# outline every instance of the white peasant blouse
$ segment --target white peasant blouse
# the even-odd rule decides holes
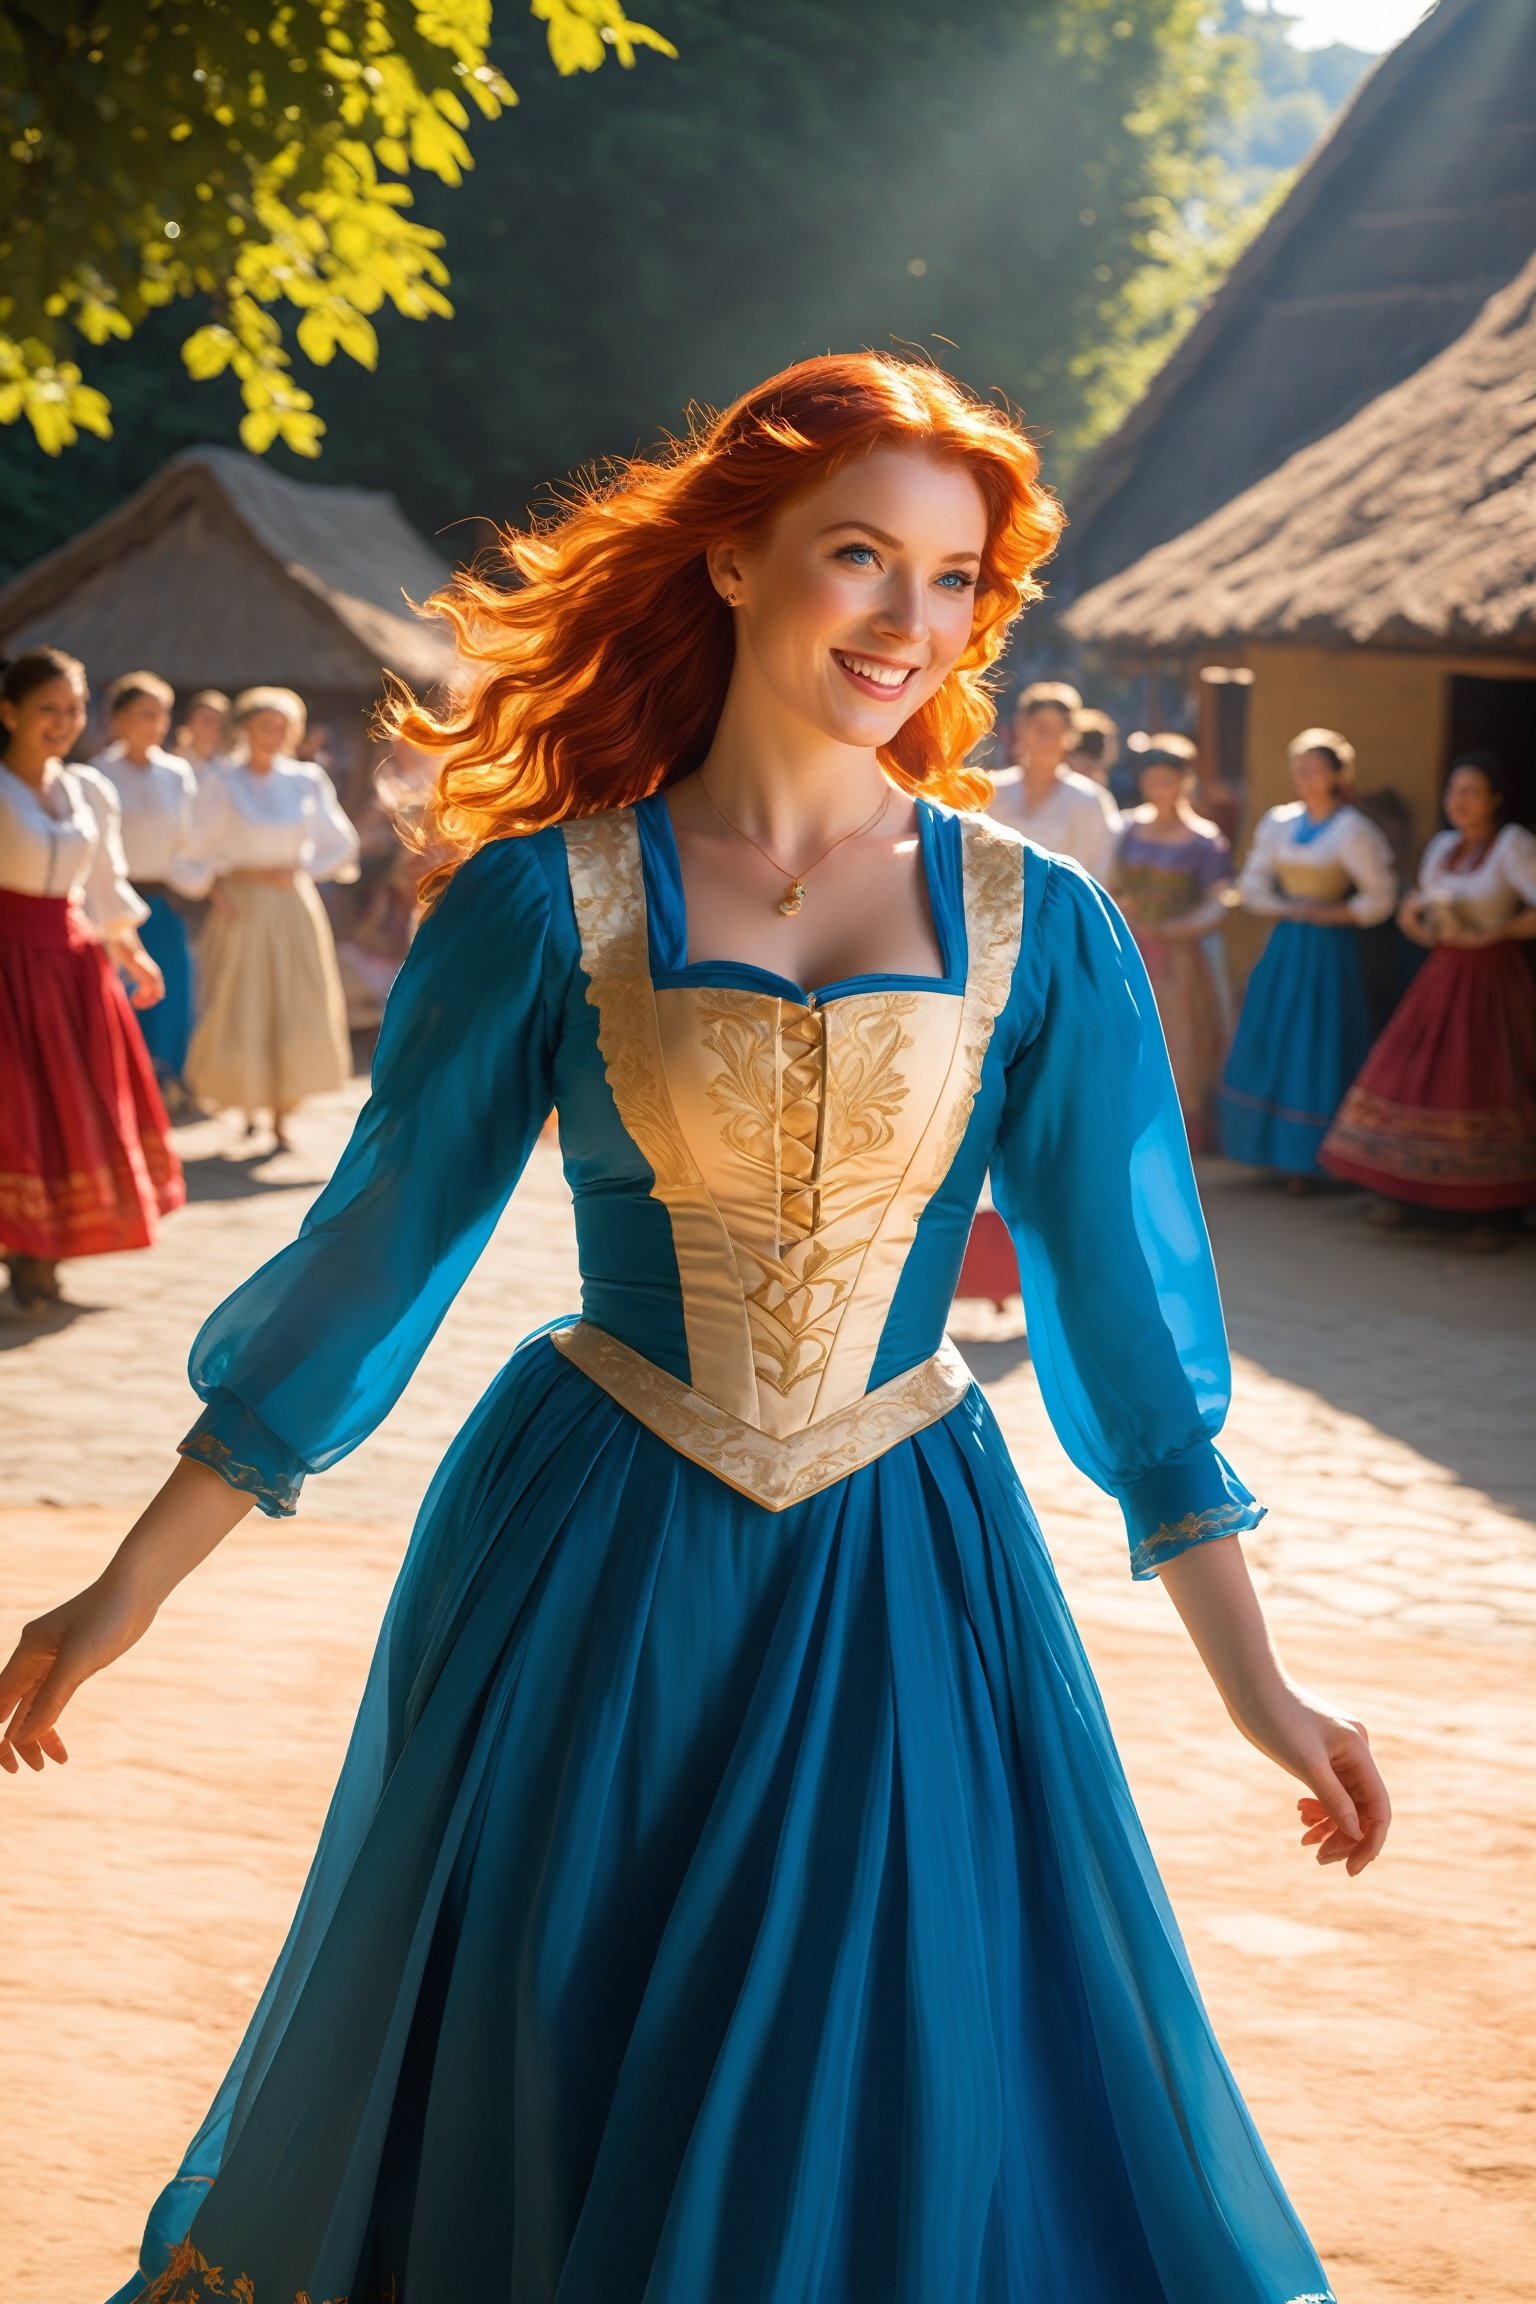
[[[1447,829],[1430,840],[1420,866],[1419,891],[1433,909],[1446,907],[1463,926],[1480,930],[1499,928],[1523,909],[1536,906],[1536,834],[1516,823],[1504,826],[1483,856],[1468,869],[1451,869],[1449,861],[1459,845],[1460,835]]]
[[[359,836],[341,806],[330,777],[316,764],[280,755],[268,771],[257,773],[244,764],[209,771],[200,779],[194,846],[212,877],[239,870],[300,870],[316,881],[350,882],[359,878]]]
[[[100,936],[109,937],[131,930],[148,916],[148,908],[129,883],[122,842],[120,804],[113,786],[92,767],[76,763],[55,766],[39,792],[0,763],[0,887],[18,894],[69,899],[78,904]]]
[[[1375,926],[1392,916],[1397,898],[1397,877],[1390,846],[1378,827],[1353,806],[1342,805],[1314,831],[1303,802],[1295,801],[1272,808],[1260,820],[1237,883],[1242,909],[1257,916],[1284,917],[1287,897],[1346,903],[1352,920],[1359,927]]]

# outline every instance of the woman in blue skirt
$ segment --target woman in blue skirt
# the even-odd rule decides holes
[[[1323,1139],[1374,1038],[1361,959],[1360,931],[1390,918],[1398,893],[1391,851],[1383,833],[1347,800],[1354,776],[1354,748],[1336,731],[1311,727],[1295,737],[1288,750],[1297,799],[1269,810],[1260,820],[1237,885],[1243,910],[1276,923],[1251,977],[1218,1094],[1220,1149],[1232,1160],[1281,1172],[1303,1186],[1325,1174],[1318,1157]]]
[[[429,911],[387,1008],[369,1106],[299,1237],[210,1317],[192,1358],[203,1407],[175,1472],[95,1586],[30,1627],[0,1679],[7,1764],[63,1758],[57,1718],[72,1689],[142,1635],[162,1598],[255,1502],[275,1514],[386,1415],[496,1222],[552,1105],[576,1210],[583,1310],[519,1345],[454,1445],[422,1508],[299,1914],[231,2072],[151,2218],[129,2300],[342,2298],[436,2304],[1323,2304],[1331,2292],[1216,2046],[1044,1546],[1005,1445],[942,1327],[985,1174],[1016,1239],[1040,1383],[1067,1448],[1124,1507],[1134,1574],[1162,1576],[1243,1732],[1300,1781],[1303,1840],[1356,1875],[1380,1850],[1389,1810],[1363,1731],[1276,1666],[1237,1541],[1261,1510],[1215,1447],[1230,1380],[1221,1315],[1174,1088],[1145,975],[1111,903],[1083,873],[987,820],[966,754],[991,718],[984,681],[1060,522],[1023,432],[929,367],[870,355],[803,362],[660,460],[634,464],[548,527],[506,540],[514,584],[463,576],[442,602],[475,677],[456,705],[399,713],[401,733],[441,753]]]
[[[189,901],[207,895],[213,876],[201,860],[196,817],[197,781],[188,762],[163,748],[173,718],[174,690],[153,672],[141,671],[119,677],[106,692],[112,740],[93,762],[117,789],[122,811],[122,834],[130,881],[149,908],[139,934],[164,977],[165,997],[139,1019],[157,1078],[178,1119],[193,1116],[183,1077],[193,1020],[193,964],[183,911]]]

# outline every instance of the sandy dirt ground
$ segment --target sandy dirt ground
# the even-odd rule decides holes
[[[1536,1245],[1476,1266],[1442,1243],[1368,1239],[1346,1201],[1291,1206],[1218,1169],[1207,1180],[1239,1368],[1229,1451],[1274,1510],[1250,1544],[1288,1660],[1366,1719],[1393,1786],[1399,1816],[1387,1858],[1359,1882],[1314,1868],[1295,1845],[1293,1788],[1237,1739],[1157,1588],[1129,1586],[1116,1512],[1067,1466],[1045,1424],[1015,1320],[969,1309],[958,1323],[1040,1509],[1225,2049],[1344,2304],[1512,2304],[1531,2295],[1536,2236],[1530,2024],[1536,1872],[1531,1773],[1536,1587],[1536,1471],[1530,1444]],[[98,2304],[130,2271],[144,2211],[204,2110],[280,1942],[321,1820],[413,1506],[446,1440],[517,1335],[573,1302],[574,1263],[557,1164],[548,1146],[399,1410],[365,1451],[320,1483],[297,1523],[249,1520],[167,1607],[149,1640],[76,1702],[69,1769],[0,1785],[0,2103],[0,2304]],[[212,1131],[190,1132],[195,1200],[152,1257],[105,1259],[74,1277],[86,1309],[37,1331],[0,1333],[0,1633],[88,1579],[154,1481],[189,1413],[180,1364],[201,1311],[293,1231],[352,1109],[345,1097],[306,1116],[299,1155],[246,1163]]]

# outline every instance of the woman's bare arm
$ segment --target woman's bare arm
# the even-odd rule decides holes
[[[223,1481],[205,1465],[182,1458],[97,1579],[83,1591],[25,1627],[15,1650],[0,1675],[0,1768],[15,1775],[19,1761],[39,1770],[47,1759],[64,1762],[68,1755],[56,1728],[61,1712],[79,1686],[135,1644],[149,1627],[165,1598],[249,1512],[253,1498]]]
[[[1235,1724],[1248,1740],[1310,1789],[1311,1799],[1299,1801],[1304,1844],[1315,1846],[1319,1863],[1344,1862],[1351,1876],[1360,1873],[1381,1850],[1391,1818],[1390,1802],[1362,1725],[1291,1681],[1279,1662],[1237,1537],[1227,1537],[1196,1545],[1164,1565],[1159,1574]]]

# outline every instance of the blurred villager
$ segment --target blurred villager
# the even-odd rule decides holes
[[[198,851],[196,822],[199,783],[189,762],[163,747],[173,718],[174,690],[151,671],[122,675],[107,691],[111,740],[93,763],[116,790],[121,810],[122,839],[129,880],[149,910],[140,927],[141,940],[161,971],[165,995],[139,1019],[155,1071],[173,1118],[194,1118],[195,1108],[183,1081],[193,1014],[193,968],[188,934],[179,905],[206,894],[211,879]]]
[[[991,813],[1044,848],[1075,859],[1102,883],[1109,870],[1120,814],[1107,791],[1066,764],[1076,739],[1082,704],[1077,690],[1064,682],[1036,682],[1023,689],[1016,700],[1011,723],[1011,764],[997,776]]]
[[[1350,801],[1356,755],[1344,736],[1325,728],[1307,728],[1291,741],[1287,757],[1298,798],[1271,809],[1261,818],[1237,885],[1244,910],[1277,923],[1250,980],[1218,1096],[1221,1147],[1232,1160],[1283,1172],[1300,1191],[1319,1179],[1318,1149],[1370,1047],[1372,1031],[1359,946],[1359,931],[1390,916],[1398,890],[1391,852],[1384,835]]]
[[[1161,1017],[1190,1144],[1194,1150],[1208,1149],[1214,1135],[1214,1097],[1226,1051],[1225,1003],[1208,944],[1221,925],[1232,878],[1231,850],[1220,830],[1195,809],[1196,747],[1187,737],[1156,734],[1138,757],[1141,802],[1124,816],[1110,871],[1110,884],[1145,963]]]
[[[233,709],[244,757],[205,778],[200,793],[197,841],[215,883],[213,909],[200,943],[201,1009],[187,1058],[187,1080],[194,1094],[213,1105],[243,1109],[248,1134],[256,1133],[259,1113],[269,1112],[278,1145],[287,1145],[286,1120],[301,1099],[339,1087],[351,1076],[351,1056],[346,1007],[330,924],[315,882],[357,879],[359,839],[323,769],[294,756],[306,720],[302,699],[284,687],[258,687],[243,692]]]
[[[1114,773],[1121,756],[1120,732],[1117,724],[1106,712],[1085,706],[1076,715],[1075,743],[1065,762],[1069,769],[1104,788],[1113,789]]]
[[[360,834],[360,879],[346,891],[343,905],[328,897],[353,1040],[377,1031],[389,992],[409,950],[420,916],[419,883],[443,854],[427,827],[424,811],[438,775],[438,763],[398,736],[389,752],[380,756],[367,779],[361,805],[348,808]]]
[[[1536,834],[1507,818],[1509,786],[1496,756],[1466,755],[1453,766],[1442,801],[1448,825],[1427,845],[1416,888],[1404,900],[1397,917],[1405,934],[1430,954],[1345,1098],[1320,1154],[1325,1168],[1384,1197],[1373,1214],[1380,1221],[1409,1221],[1414,1209],[1453,1210],[1491,1219],[1536,1204],[1536,990],[1524,951],[1536,938]],[[1503,1245],[1509,1229],[1485,1220],[1468,1235],[1480,1245]]]
[[[118,970],[131,982],[133,1006],[148,1010],[162,995],[161,972],[137,933],[149,910],[128,882],[116,791],[103,775],[68,759],[85,726],[88,695],[82,666],[60,650],[38,646],[15,658],[0,680],[0,1236],[17,1308],[36,1314],[60,1297],[57,1265],[68,1258],[149,1246],[160,1215],[181,1204],[185,1190],[154,1072]]]
[[[231,706],[229,697],[218,689],[205,688],[195,692],[190,699],[175,736],[175,749],[199,777],[212,768],[228,765],[231,758]]]
[[[1102,784],[1067,764],[1083,724],[1084,710],[1079,692],[1066,682],[1035,682],[1020,691],[1015,701],[1010,728],[1010,765],[995,775],[991,813],[1048,850],[1074,858],[1102,883],[1108,876],[1120,819],[1109,793]],[[956,1290],[957,1298],[989,1301],[1001,1309],[1021,1288],[1013,1241],[999,1213],[984,1203],[973,1218]]]

